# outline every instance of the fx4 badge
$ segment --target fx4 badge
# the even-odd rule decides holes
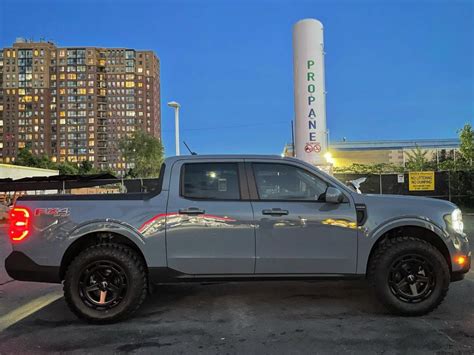
[[[37,216],[46,215],[51,216],[62,217],[69,216],[70,212],[69,208],[38,208],[34,210],[34,215]]]

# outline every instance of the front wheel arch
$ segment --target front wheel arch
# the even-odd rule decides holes
[[[376,250],[370,264],[367,278],[372,292],[390,311],[396,314],[406,316],[418,316],[427,314],[436,309],[444,300],[449,289],[450,277],[449,268],[442,255],[435,246],[424,240],[408,236],[400,236],[386,241]],[[405,264],[397,267],[398,262]]]
[[[412,225],[403,226],[395,227],[383,233],[372,247],[369,255],[367,264],[366,269],[366,276],[368,272],[368,268],[376,250],[380,247],[380,245],[390,239],[403,236],[407,236],[427,241],[429,243],[432,245],[442,254],[448,265],[450,272],[452,272],[452,266],[450,253],[448,248],[439,235],[432,231],[426,228]]]

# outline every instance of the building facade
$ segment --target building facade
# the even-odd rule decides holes
[[[21,148],[29,148],[33,154],[50,156],[53,161],[78,163],[86,159],[101,169],[111,169],[121,174],[129,168],[120,155],[118,147],[120,140],[139,129],[161,140],[160,73],[159,60],[153,52],[122,48],[76,47],[61,48],[50,42],[34,42],[18,38],[13,47],[0,49],[0,162],[12,163]]]
[[[353,141],[331,142],[329,146],[333,167],[348,167],[354,164],[363,164],[368,165],[386,163],[401,166],[403,167],[418,146],[426,154],[426,158],[430,160],[440,162],[447,159],[456,159],[456,155],[460,155],[459,151],[460,141],[456,138],[451,139],[429,139],[407,140],[367,141]],[[291,157],[293,153],[291,144],[287,144],[284,148],[282,155]]]

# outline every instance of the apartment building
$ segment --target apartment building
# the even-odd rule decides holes
[[[84,160],[88,160],[101,169],[110,168],[120,174],[126,171],[129,166],[120,155],[118,147],[120,140],[138,130],[142,130],[161,140],[160,74],[159,61],[154,52],[122,48],[76,47],[57,47],[54,43],[43,41],[35,42],[18,38],[13,47],[0,49],[0,162],[12,163],[21,148],[28,148],[35,154],[47,154],[53,161],[79,163]]]

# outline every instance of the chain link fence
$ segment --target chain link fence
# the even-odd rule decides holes
[[[433,191],[409,191],[409,174],[386,173],[378,174],[335,173],[334,176],[341,181],[345,183],[348,181],[364,177],[368,179],[360,186],[362,193],[379,194],[392,194],[421,196],[444,199],[452,202],[464,209],[474,213],[474,171],[443,171],[435,172],[435,187]],[[403,175],[403,182],[399,182],[399,175]]]

